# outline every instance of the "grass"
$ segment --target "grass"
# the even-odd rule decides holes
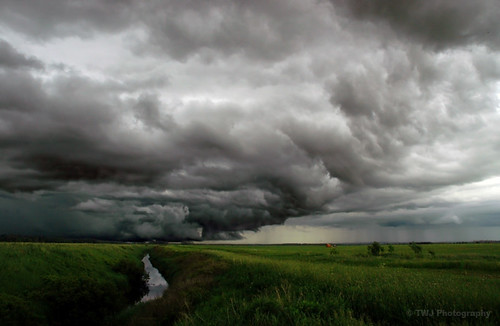
[[[64,307],[71,312],[70,316],[88,320],[87,315],[100,317],[101,324],[124,325],[397,325],[500,325],[500,244],[442,244],[422,245],[422,255],[416,255],[408,245],[394,245],[394,251],[389,253],[387,249],[379,256],[368,255],[367,246],[339,246],[333,249],[321,245],[295,246],[242,246],[188,245],[151,246],[139,245],[77,244],[46,244],[2,243],[0,247],[0,258],[4,263],[0,272],[0,309],[17,319],[17,325],[25,324],[78,325],[78,321],[70,320],[68,316],[49,317],[55,313],[50,308]],[[127,278],[115,268],[124,260],[137,262],[147,249],[153,263],[171,284],[162,299],[123,308]],[[438,316],[439,312],[490,312],[489,317],[457,316]],[[77,305],[68,305],[76,288],[77,292],[91,293],[93,301],[83,294],[76,299]],[[123,302],[114,307],[113,302]],[[64,300],[58,300],[62,292]],[[422,316],[423,312],[434,316]]]
[[[122,316],[117,324],[122,325],[171,325],[181,319],[190,319],[189,315],[208,298],[211,297],[216,277],[222,277],[227,272],[228,264],[220,258],[194,250],[189,252],[173,250],[164,250],[164,247],[155,247],[150,253],[152,264],[159,269],[162,274],[169,282],[169,288],[161,298],[145,304],[140,304],[133,307]]]
[[[450,324],[465,325],[474,324],[499,325],[500,297],[500,246],[489,244],[468,244],[464,245],[423,245],[423,256],[416,256],[407,245],[397,245],[394,252],[377,257],[368,256],[366,246],[340,246],[333,255],[330,249],[320,246],[185,246],[160,248],[170,259],[157,255],[156,260],[160,270],[162,261],[166,262],[165,267],[183,265],[171,257],[203,255],[221,266],[208,285],[209,291],[203,300],[195,300],[175,319],[177,325],[359,325],[377,324],[382,325],[433,325]],[[490,318],[432,316],[428,317],[419,316],[421,309],[437,314],[437,310],[450,311],[478,311],[491,312]],[[195,270],[187,269],[192,276],[182,276],[186,279],[199,277]],[[193,296],[185,294],[178,299],[189,303]],[[434,257],[427,253],[429,249],[435,253]]]
[[[143,266],[140,260],[145,250],[144,246],[105,244],[57,244],[35,243],[0,243],[0,260],[2,264],[0,271],[0,325],[20,325],[73,324],[104,323],[105,318],[124,308],[136,293],[135,284],[131,276],[138,271],[141,278]]]

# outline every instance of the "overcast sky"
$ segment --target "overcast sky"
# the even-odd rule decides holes
[[[500,240],[500,9],[498,0],[436,0],[422,1],[344,0],[208,1],[0,0],[0,233],[107,238],[115,239],[222,240],[257,242],[460,241],[486,239]]]

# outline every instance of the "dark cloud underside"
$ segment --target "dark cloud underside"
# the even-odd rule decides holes
[[[0,42],[0,194],[3,208],[0,220],[0,232],[138,239],[235,239],[248,230],[257,231],[263,226],[281,224],[293,217],[305,224],[340,227],[371,223],[385,227],[459,224],[475,226],[496,224],[499,207],[494,199],[500,170],[499,97],[500,77],[498,5],[495,1],[326,1],[48,1],[3,1],[0,5],[0,28],[5,36]],[[491,203],[474,219],[480,202]],[[473,193],[474,203],[465,195]]]

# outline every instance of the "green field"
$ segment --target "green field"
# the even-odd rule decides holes
[[[292,246],[250,246],[172,245],[165,246],[86,244],[13,244],[0,244],[0,254],[3,264],[0,274],[0,296],[27,303],[45,298],[42,294],[32,295],[43,288],[48,291],[46,280],[68,274],[73,278],[95,279],[117,287],[116,293],[127,279],[112,267],[125,258],[137,262],[146,251],[150,253],[152,262],[171,284],[163,298],[145,304],[121,306],[121,310],[108,310],[109,318],[101,319],[102,324],[133,325],[392,325],[500,325],[500,244],[454,244],[422,245],[422,254],[415,254],[408,245],[394,245],[394,251],[389,253],[388,248],[379,256],[368,255],[367,246],[339,246],[333,250],[322,245]],[[47,311],[46,303],[38,301],[38,314],[42,315]],[[107,300],[102,294],[99,300]]]
[[[475,324],[500,325],[500,245],[494,244],[435,245],[423,245],[422,255],[416,255],[408,245],[394,245],[394,252],[375,257],[368,255],[366,246],[340,246],[334,250],[321,246],[171,246],[157,249],[152,252],[153,263],[165,274],[172,284],[171,288],[164,298],[136,313],[130,324],[142,325],[141,318],[156,318],[158,324],[175,322],[179,325],[358,325],[380,324],[384,325]],[[442,316],[460,312],[479,312],[484,316]],[[434,315],[425,317],[425,312]]]
[[[106,323],[112,315],[124,309],[142,295],[141,278],[144,269],[141,260],[146,246],[133,245],[95,244],[58,244],[36,243],[0,243],[0,325],[84,325]]]

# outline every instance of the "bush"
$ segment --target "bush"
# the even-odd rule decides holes
[[[382,251],[383,253],[384,249],[378,242],[374,241],[372,244],[367,247],[369,254],[370,254],[374,256],[379,256]]]
[[[409,245],[412,250],[413,250],[416,255],[420,255],[422,252],[422,247],[418,245],[414,242],[411,242]]]
[[[388,247],[388,251],[389,253],[393,253],[394,251],[395,250],[393,245],[389,245]]]

